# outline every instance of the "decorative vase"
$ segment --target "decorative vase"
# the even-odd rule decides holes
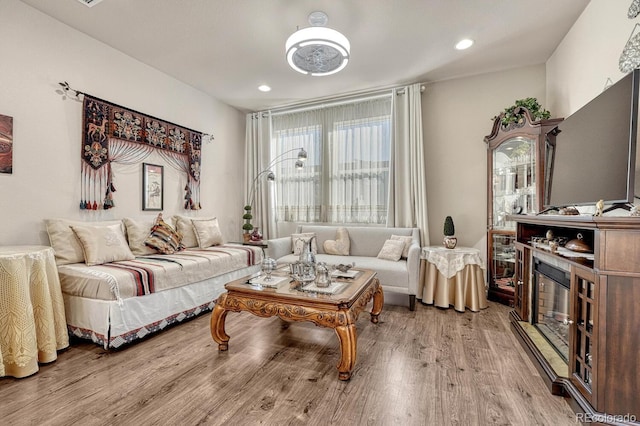
[[[265,281],[270,281],[272,280],[271,273],[276,269],[277,265],[276,260],[272,258],[267,257],[266,256],[261,263],[261,268],[262,272],[266,275]]]
[[[324,262],[318,262],[316,266],[316,286],[320,288],[328,288],[331,284],[331,278],[328,265]]]
[[[250,240],[256,242],[262,241],[263,237],[259,230],[259,227],[255,227],[253,231],[250,235]]]
[[[457,238],[454,236],[445,236],[443,242],[444,246],[448,249],[453,249],[456,247],[457,243]]]

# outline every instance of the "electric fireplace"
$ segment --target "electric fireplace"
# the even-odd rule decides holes
[[[534,260],[532,318],[533,324],[562,358],[568,363],[569,345],[569,298],[570,280],[569,265],[550,257],[535,255]]]

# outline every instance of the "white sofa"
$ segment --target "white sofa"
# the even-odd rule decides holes
[[[315,233],[318,253],[315,261],[331,264],[347,264],[355,262],[356,268],[370,269],[376,271],[384,291],[406,294],[409,296],[409,304],[410,310],[415,310],[415,300],[418,286],[421,248],[419,228],[401,228],[358,226],[298,225],[296,233]],[[376,258],[386,240],[390,239],[392,235],[403,236],[411,236],[412,240],[407,257],[396,261]],[[279,263],[292,263],[298,260],[299,256],[293,254],[292,240],[290,236],[268,240],[267,255],[275,259]],[[327,254],[324,250],[323,245],[326,240],[335,240],[337,228],[346,228],[349,234],[350,244],[349,256]]]

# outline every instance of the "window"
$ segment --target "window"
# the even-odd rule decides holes
[[[391,94],[382,97],[304,111],[274,114],[272,121],[272,158],[291,149],[302,147],[308,152],[308,159],[303,170],[298,170],[289,162],[283,162],[277,165],[276,176],[276,217],[278,221],[348,223],[385,224],[387,219],[391,152]]]

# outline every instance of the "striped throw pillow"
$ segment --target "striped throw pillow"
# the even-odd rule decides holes
[[[144,244],[154,249],[163,254],[172,254],[178,251],[184,250],[185,248],[182,244],[182,235],[178,232],[170,225],[163,220],[161,212],[160,213],[151,229],[149,237],[145,240]]]

